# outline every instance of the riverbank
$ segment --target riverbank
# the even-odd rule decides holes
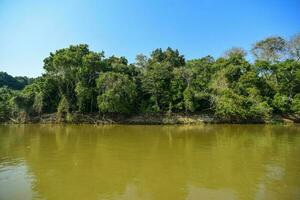
[[[176,113],[168,114],[141,114],[133,115],[117,114],[113,114],[99,115],[98,113],[88,114],[76,113],[62,114],[54,113],[52,114],[45,114],[38,116],[25,117],[17,119],[11,118],[7,123],[23,124],[30,123],[53,124],[65,123],[84,124],[194,124],[213,123],[226,124],[224,123],[239,124],[257,124],[284,123],[300,123],[300,115],[274,115],[271,119],[267,120],[255,119],[225,119],[217,118],[211,114],[180,114]]]

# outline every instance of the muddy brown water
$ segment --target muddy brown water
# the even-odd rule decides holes
[[[57,200],[187,200],[212,199],[235,199],[248,200],[257,199],[300,199],[300,125],[199,125],[195,126],[179,125],[162,126],[158,125],[110,125],[104,126],[82,125],[0,125],[0,200],[25,200],[34,199]]]

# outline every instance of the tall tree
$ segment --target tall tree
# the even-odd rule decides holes
[[[151,56],[149,60],[150,64],[158,63],[165,64],[166,64],[173,68],[174,68],[186,65],[185,64],[185,59],[183,55],[180,55],[179,51],[177,50],[178,49],[174,50],[173,49],[169,47],[164,51],[159,48],[160,49],[155,49],[151,54]]]
[[[238,57],[244,57],[248,54],[247,53],[243,48],[238,47],[234,47],[228,50],[224,53],[224,57],[226,58],[235,57],[233,56]]]
[[[77,99],[77,104],[79,111],[84,112],[92,112],[96,110],[97,108],[97,104],[96,97],[97,99],[96,79],[102,71],[103,72],[107,70],[107,68],[104,63],[103,60],[104,56],[104,52],[98,53],[92,52],[90,52],[82,57],[82,65],[79,69],[77,74],[78,78],[78,81],[75,88],[75,91]]]
[[[287,42],[281,37],[269,37],[265,39],[258,42],[253,46],[252,51],[253,55],[259,60],[265,60],[273,63],[280,60],[280,59],[284,57],[287,49]]]
[[[180,54],[178,50],[174,50],[168,47],[164,52],[162,49],[157,49],[152,52],[147,64],[145,70],[142,71],[141,80],[142,84],[142,88],[145,98],[142,105],[144,111],[157,112],[168,111],[172,110],[173,104],[172,106],[171,82],[173,78],[174,74],[172,73],[174,69],[178,68],[185,65],[185,61],[184,56]]]
[[[58,89],[60,94],[61,100],[68,101],[70,111],[75,111],[77,108],[77,101],[75,89],[77,84],[81,81],[81,82],[85,82],[92,81],[93,76],[97,75],[95,68],[99,67],[98,63],[101,58],[102,54],[94,54],[89,51],[88,45],[82,44],[78,45],[72,45],[68,48],[61,49],[56,51],[55,53],[51,53],[49,57],[44,60],[44,68],[46,71],[47,75],[54,77],[58,83]]]
[[[292,59],[297,60],[295,61],[300,61],[300,33],[299,33],[295,35],[290,39],[292,40],[288,41],[288,51],[291,58]]]

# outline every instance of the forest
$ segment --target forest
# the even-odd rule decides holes
[[[60,115],[69,115],[73,113],[125,114],[132,115],[143,113],[158,113],[162,114],[171,113],[209,113],[218,118],[232,120],[241,119],[245,120],[258,119],[267,120],[274,115],[300,114],[300,34],[297,34],[288,39],[278,36],[269,37],[255,43],[249,52],[254,59],[247,59],[247,51],[237,47],[231,48],[218,58],[210,56],[188,60],[176,49],[169,48],[165,49],[157,48],[148,56],[141,54],[137,55],[135,63],[130,64],[126,58],[117,56],[105,57],[104,52],[95,52],[90,50],[87,44],[72,45],[54,52],[44,59],[44,73],[38,78],[16,77],[11,76],[4,72],[0,72],[0,121],[4,122],[12,119],[16,120],[52,113]]]

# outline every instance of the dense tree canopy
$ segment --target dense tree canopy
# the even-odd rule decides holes
[[[136,96],[136,86],[133,80],[130,80],[127,75],[115,72],[106,72],[101,74],[97,80],[97,88],[99,92],[97,99],[99,111],[106,113],[107,112],[126,113],[130,113],[133,109],[133,104],[135,100]]]
[[[173,112],[196,113],[210,113],[221,119],[234,120],[267,119],[274,114],[300,114],[300,39],[299,34],[286,41],[283,37],[269,37],[254,44],[251,51],[256,59],[250,63],[246,58],[247,52],[240,48],[234,47],[225,52],[223,56],[216,59],[211,56],[188,60],[177,50],[171,48],[154,50],[149,57],[141,54],[137,55],[135,64],[130,64],[126,58],[117,56],[105,57],[103,52],[93,52],[86,44],[73,45],[50,54],[44,61],[45,74],[33,80],[25,77],[13,77],[0,71],[0,120],[4,121],[16,117],[38,116],[47,113],[70,113],[74,112],[89,113],[125,113],[129,114],[144,113],[160,113]]]
[[[20,90],[24,88],[27,85],[31,83],[33,79],[29,79],[31,78],[21,76],[13,77],[5,72],[0,72],[0,87],[4,87],[5,86],[11,89],[16,90]]]

